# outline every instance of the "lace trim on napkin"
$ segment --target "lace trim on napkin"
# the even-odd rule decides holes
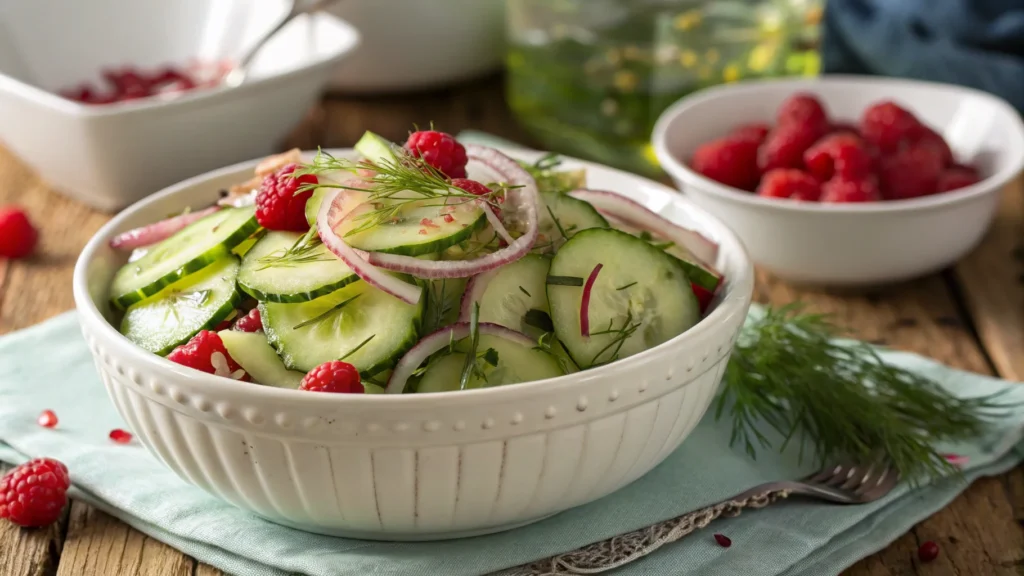
[[[703,528],[721,516],[730,517],[739,516],[744,509],[760,509],[790,495],[787,489],[761,493],[742,500],[727,501],[650,526],[582,547],[573,551],[495,573],[491,576],[572,576],[602,573],[622,566],[650,554],[665,545],[677,541],[695,531]]]

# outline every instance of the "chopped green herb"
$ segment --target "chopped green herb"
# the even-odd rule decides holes
[[[311,325],[319,323],[327,319],[339,311],[347,305],[362,295],[360,293],[345,300],[329,309],[323,313],[315,317],[305,321],[293,327],[293,331]]]
[[[576,286],[582,287],[584,284],[584,279],[580,277],[550,275],[546,279],[546,284],[549,285]]]
[[[635,281],[617,288],[615,289],[618,291],[624,290],[629,288],[637,284]]]
[[[374,333],[367,338],[351,350],[339,358],[339,361],[344,360],[351,356],[363,347],[375,337]]]
[[[526,289],[521,286],[519,286],[519,290],[529,297],[533,297],[532,296]]]

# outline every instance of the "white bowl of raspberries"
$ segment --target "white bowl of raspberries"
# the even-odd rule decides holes
[[[742,239],[756,264],[790,281],[826,285],[873,285],[904,280],[942,269],[962,257],[980,241],[993,218],[1001,189],[1024,167],[1024,126],[1018,113],[1005,101],[983,92],[962,87],[897,79],[828,75],[822,78],[749,82],[708,89],[682,99],[664,112],[654,128],[653,143],[658,159],[681,191],[729,225]]]

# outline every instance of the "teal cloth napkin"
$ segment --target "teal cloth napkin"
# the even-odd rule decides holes
[[[142,531],[202,561],[236,575],[406,575],[467,576],[487,573],[564,552],[697,509],[765,481],[797,477],[809,472],[808,465],[798,465],[794,454],[762,453],[756,462],[728,445],[728,424],[707,416],[676,452],[648,475],[612,495],[529,526],[503,533],[461,540],[417,543],[384,543],[318,536],[279,526],[235,508],[187,484],[165,468],[139,444],[119,445],[107,439],[111,428],[126,427],[107,398],[73,313],[68,313],[23,331],[0,337],[0,460],[17,463],[32,457],[51,456],[65,462],[71,471],[75,494]],[[727,550],[716,545],[709,530],[693,534],[615,572],[623,575],[656,574],[821,576],[835,573],[884,546],[953,499],[966,486],[961,482],[947,482],[912,490],[903,485],[878,503],[845,507],[792,500],[715,523],[712,531],[726,533],[735,544]],[[956,393],[967,396],[982,395],[1009,388],[1005,402],[1018,404],[984,439],[943,449],[969,457],[966,478],[1002,473],[1024,459],[1021,439],[1024,426],[1024,386],[954,370],[909,353],[883,352],[888,361],[932,377]],[[61,423],[53,430],[36,425],[37,415],[46,408],[56,411]]]

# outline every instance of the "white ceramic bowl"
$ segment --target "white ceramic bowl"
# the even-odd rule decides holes
[[[351,93],[398,92],[437,87],[500,69],[505,51],[504,0],[344,0],[329,6],[328,11],[350,23],[360,31],[363,41],[356,51],[335,69],[330,86],[335,89]]]
[[[658,347],[598,369],[554,379],[465,392],[412,395],[325,395],[247,384],[190,370],[133,345],[105,319],[107,286],[125,258],[106,246],[113,235],[192,205],[210,203],[219,188],[250,175],[255,162],[239,164],[182,182],[129,208],[101,229],[82,251],[74,274],[74,293],[82,328],[105,386],[120,414],[150,451],[185,480],[236,505],[283,524],[314,532],[377,539],[427,539],[455,537],[508,529],[602,497],[640,477],[664,459],[688,436],[711,402],[750,303],[753,286],[753,268],[738,239],[724,225],[665,186],[601,166],[573,161],[589,170],[590,186],[619,191],[687,226],[698,229],[722,245],[717,265],[728,278],[709,315],[691,330]]]
[[[798,282],[833,285],[870,285],[904,280],[942,269],[962,257],[979,242],[993,219],[1001,188],[1024,167],[1024,126],[1018,113],[1005,101],[985,93],[962,87],[896,79],[830,76],[818,79],[777,80],[734,84],[702,91],[681,100],[665,111],[654,128],[653,145],[660,163],[687,197],[725,222],[743,240],[755,263],[783,278]],[[957,157],[973,156],[986,179],[962,190],[908,200],[862,204],[825,204],[767,199],[717,183],[691,170],[686,163],[701,143],[723,136],[739,123],[771,121],[779,104],[797,90],[818,94],[834,119],[856,120],[869,105],[883,99],[893,99],[945,135]]]
[[[324,13],[294,20],[259,52],[248,82],[240,87],[195,91],[171,102],[151,99],[91,107],[62,98],[55,93],[85,81],[98,82],[101,69],[129,64],[147,68],[171,64],[182,65],[193,58],[214,61],[237,56],[283,16],[287,4],[282,0],[217,0],[176,0],[172,2],[141,2],[130,0],[91,0],[85,3],[60,0],[0,3],[0,140],[60,191],[102,210],[119,209],[183,178],[245,159],[270,153],[302,118],[328,80],[335,65],[356,46],[360,37],[353,27]]]

